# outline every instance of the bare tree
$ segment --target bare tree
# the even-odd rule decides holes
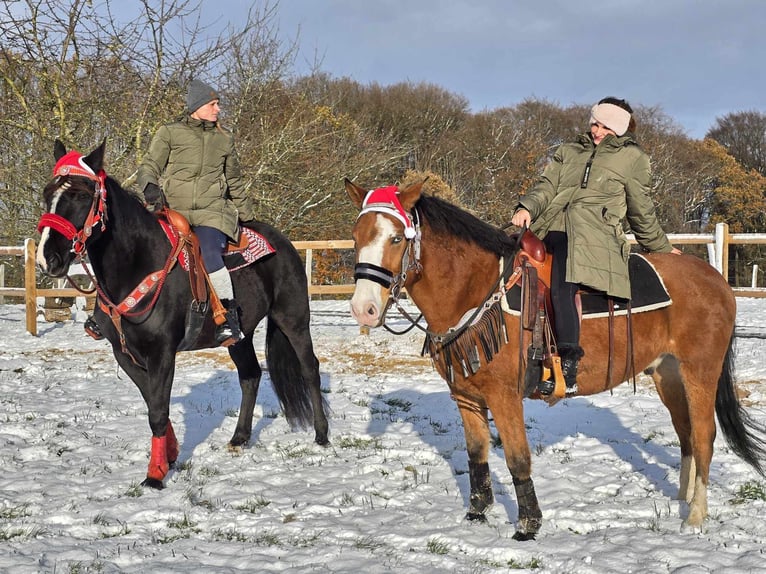
[[[766,114],[755,111],[748,111],[728,114],[721,118],[717,118],[715,124],[705,136],[719,142],[745,169],[754,169],[762,175],[766,175]]]

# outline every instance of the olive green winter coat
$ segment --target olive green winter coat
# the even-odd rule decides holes
[[[542,238],[550,231],[566,231],[568,239],[566,281],[587,286],[621,298],[630,299],[630,287],[627,263],[631,247],[623,230],[623,221],[627,221],[640,246],[651,252],[670,252],[672,248],[657,219],[654,206],[648,194],[651,182],[650,159],[636,143],[631,133],[622,136],[607,135],[597,147],[589,134],[582,134],[575,142],[563,144],[556,150],[553,158],[529,192],[520,198],[520,206],[528,210],[532,219],[531,230]]]
[[[138,170],[137,181],[139,191],[143,193],[148,183],[161,184],[169,206],[183,214],[193,226],[210,226],[220,230],[233,240],[238,239],[238,220],[246,221],[254,218],[252,201],[246,193],[232,133],[215,123],[196,119],[186,116],[182,120],[161,126],[152,140],[148,151]]]

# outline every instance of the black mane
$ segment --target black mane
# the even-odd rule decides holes
[[[422,195],[415,205],[419,216],[430,225],[436,233],[441,233],[455,236],[465,241],[472,242],[482,248],[499,256],[507,256],[515,252],[517,247],[514,238],[508,235],[503,231],[481,220],[464,210],[446,201],[434,196]]]

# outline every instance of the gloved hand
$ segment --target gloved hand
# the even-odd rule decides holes
[[[154,213],[158,212],[167,205],[166,199],[162,191],[159,186],[153,183],[148,183],[144,190],[144,194],[145,204],[148,210]]]

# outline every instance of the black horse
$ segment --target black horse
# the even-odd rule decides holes
[[[158,488],[178,456],[178,446],[168,414],[175,367],[175,355],[184,340],[193,299],[189,275],[177,261],[176,252],[156,216],[147,211],[139,198],[103,172],[104,142],[85,157],[74,151],[67,153],[62,143],[57,140],[53,152],[58,163],[52,180],[44,189],[45,212],[38,227],[41,233],[36,262],[42,271],[52,277],[65,277],[72,262],[87,253],[98,289],[99,303],[94,317],[101,331],[111,343],[118,364],[136,384],[147,405],[152,438],[151,456],[145,485]],[[253,414],[262,371],[253,346],[253,333],[260,321],[267,316],[266,349],[270,378],[286,417],[293,428],[306,428],[313,423],[317,444],[328,445],[327,407],[320,390],[320,376],[309,328],[310,314],[306,276],[299,255],[288,239],[268,224],[256,223],[250,226],[266,238],[277,252],[231,273],[241,315],[244,340],[227,348],[239,374],[242,396],[238,422],[228,447],[238,449],[250,441]],[[209,313],[193,348],[213,347],[214,321]],[[145,292],[144,300],[132,301]]]

